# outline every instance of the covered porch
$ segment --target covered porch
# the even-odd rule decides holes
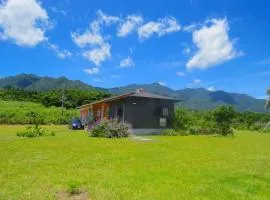
[[[81,108],[80,112],[81,116],[81,120],[84,125],[89,125],[89,123],[97,123],[103,119],[110,119],[110,108],[111,104],[109,103],[102,102],[102,103],[93,104],[85,106],[86,107]]]

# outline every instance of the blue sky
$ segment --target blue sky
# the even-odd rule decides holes
[[[179,89],[189,87],[204,87],[210,90],[223,90],[231,92],[247,93],[255,97],[264,97],[266,88],[270,85],[270,25],[269,1],[253,0],[248,1],[240,0],[236,1],[230,0],[223,1],[205,0],[184,0],[144,1],[140,0],[132,1],[117,0],[113,1],[61,0],[57,1],[51,0],[5,0],[0,3],[0,56],[1,77],[13,75],[20,73],[31,73],[55,77],[64,76],[74,80],[80,80],[92,85],[103,87],[113,87],[136,83],[149,83],[158,82],[174,89]]]

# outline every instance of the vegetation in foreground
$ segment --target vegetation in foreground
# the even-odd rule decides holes
[[[65,192],[74,193],[82,190],[91,199],[176,199],[216,199],[243,200],[250,199],[265,200],[270,198],[270,159],[269,155],[270,147],[270,134],[264,134],[246,131],[236,131],[233,137],[193,136],[177,137],[155,136],[147,136],[153,140],[147,141],[140,141],[129,138],[124,138],[117,140],[90,137],[83,131],[73,131],[64,126],[49,126],[57,134],[53,137],[48,137],[29,139],[18,138],[16,132],[25,130],[25,126],[3,125],[0,128],[0,183],[1,187],[0,194],[0,199],[56,199]]]
[[[90,130],[89,136],[96,137],[116,138],[128,137],[130,134],[129,126],[127,124],[119,122],[117,119],[113,119],[111,120],[103,120],[98,124],[95,125],[91,131]]]
[[[28,138],[38,137],[55,136],[55,132],[53,130],[40,127],[39,125],[34,125],[36,126],[30,126],[26,128],[26,130],[18,132],[17,131],[17,136],[20,137],[30,137]]]

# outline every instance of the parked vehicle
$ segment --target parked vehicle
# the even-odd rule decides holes
[[[84,129],[84,126],[79,118],[73,118],[70,123],[69,126],[69,128],[74,130],[77,129]]]

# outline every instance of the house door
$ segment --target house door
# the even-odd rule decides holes
[[[166,128],[167,126],[167,118],[165,117],[160,117],[159,124],[161,128]]]

